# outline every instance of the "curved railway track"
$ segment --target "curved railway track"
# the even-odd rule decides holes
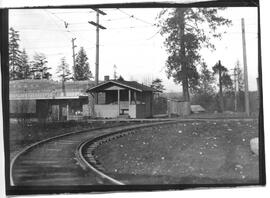
[[[88,142],[100,136],[109,135],[126,131],[137,128],[158,125],[164,123],[177,122],[175,121],[167,121],[165,122],[160,122],[130,125],[126,126],[121,126],[103,129],[86,130],[62,135],[47,139],[36,143],[26,148],[17,154],[12,160],[10,164],[10,177],[11,185],[22,186],[38,186],[42,185],[46,186],[63,185],[85,185],[108,184],[122,184],[121,182],[113,179],[85,163],[82,157],[79,156],[77,151],[85,140]]]
[[[102,167],[93,157],[92,152],[96,147],[106,142],[123,136],[133,132],[132,130],[143,127],[148,127],[163,124],[168,124],[178,122],[209,121],[209,119],[183,119],[181,120],[170,120],[140,124],[136,124],[100,129],[93,129],[70,133],[47,139],[36,143],[26,148],[17,154],[11,161],[10,176],[11,185],[22,186],[32,186],[79,185],[95,185],[106,184],[123,185],[124,183],[105,174]],[[228,119],[231,120],[253,120],[251,119]],[[211,121],[217,120],[219,119],[211,119]]]

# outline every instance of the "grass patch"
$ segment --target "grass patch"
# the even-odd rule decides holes
[[[94,155],[97,160],[105,169],[108,174],[118,178],[127,183],[138,184],[149,184],[147,183],[162,184],[172,183],[179,184],[244,183],[258,183],[259,176],[258,157],[250,151],[249,142],[251,138],[258,136],[258,121],[232,121],[220,120],[222,121],[194,122],[180,123],[150,127],[136,130],[134,134],[125,136],[102,145],[95,150]]]

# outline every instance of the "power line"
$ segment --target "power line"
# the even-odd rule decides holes
[[[131,18],[135,19],[144,23],[148,24],[152,26],[158,26],[158,25],[150,23],[150,22],[144,20],[139,18],[134,15],[132,15],[118,8],[116,9],[118,10],[124,14],[130,17]]]
[[[151,28],[152,26],[147,25],[145,26],[128,26],[122,27],[108,28],[108,30],[122,29],[129,29],[142,28]]]
[[[44,10],[46,11],[53,15],[60,20],[65,23],[66,21],[62,19],[52,12],[48,11],[50,10]]]
[[[128,19],[131,17],[121,17],[119,18],[115,18],[103,20],[104,21],[115,21]]]
[[[53,56],[64,55],[63,53],[53,53],[49,54],[45,53],[45,55],[49,56]]]
[[[82,11],[69,11],[67,12],[51,12],[54,14],[78,14],[79,12],[79,14],[83,13],[88,14],[89,12],[92,13],[95,11],[86,11],[88,12]]]
[[[43,29],[39,28],[24,28],[20,29],[20,31],[45,31]],[[46,29],[46,31],[53,31],[62,32],[66,32],[68,31],[57,29]]]
[[[33,47],[29,47],[26,49],[51,49],[55,48],[56,49],[60,48],[71,47],[69,46],[65,45],[67,46],[45,46]]]
[[[243,34],[239,31],[240,32],[234,31],[236,32],[227,32],[224,34]],[[258,32],[246,32],[244,33],[251,34],[258,34]]]
[[[158,36],[158,32],[159,34],[161,30],[158,30],[155,34],[145,40],[150,40],[156,36],[157,34]]]
[[[55,22],[55,21],[54,19],[53,21],[57,27],[61,30],[63,29]],[[56,16],[47,10],[43,10],[50,16],[52,16],[47,13],[49,13],[53,15],[54,16]],[[65,22],[65,21],[57,17],[58,19]],[[69,39],[66,34],[64,34],[68,39],[69,41]]]

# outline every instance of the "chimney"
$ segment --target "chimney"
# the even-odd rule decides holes
[[[107,76],[104,76],[104,81],[109,81],[110,79],[109,75],[105,75]]]

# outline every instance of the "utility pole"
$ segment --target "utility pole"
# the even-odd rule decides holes
[[[222,113],[224,110],[224,103],[223,99],[222,84],[222,75],[221,66],[222,68],[221,63],[221,62],[219,59],[218,63],[219,73],[219,95],[220,101],[219,99],[220,103],[220,109]]]
[[[246,52],[246,48],[245,31],[245,25],[244,18],[241,19],[242,25],[242,37],[243,53],[243,57],[244,71],[244,75],[245,91],[245,109],[246,113],[249,117],[250,114],[249,103],[249,96],[248,79],[247,62]]]
[[[234,72],[234,83],[235,87],[233,88],[235,88],[234,93],[235,97],[234,95],[234,109],[236,113],[238,109],[238,100],[237,102],[238,96],[237,98],[238,93],[237,95],[238,89],[238,73],[237,66],[236,64],[234,70],[233,68]]]
[[[95,77],[95,84],[98,85],[99,81],[99,29],[106,29],[105,27],[99,24],[99,14],[106,15],[106,13],[98,9],[92,9],[96,11],[96,22],[90,21],[88,21],[88,23],[95,26],[96,28],[96,60]],[[98,103],[98,96],[96,93],[96,103]]]
[[[75,54],[76,56],[75,52],[75,48],[78,46],[74,45],[74,40],[75,42],[76,38],[72,38],[72,44],[73,58],[73,66],[74,78],[75,76]]]
[[[113,66],[114,72],[114,80],[118,79],[117,78],[117,71],[116,73],[117,66],[115,65]]]

